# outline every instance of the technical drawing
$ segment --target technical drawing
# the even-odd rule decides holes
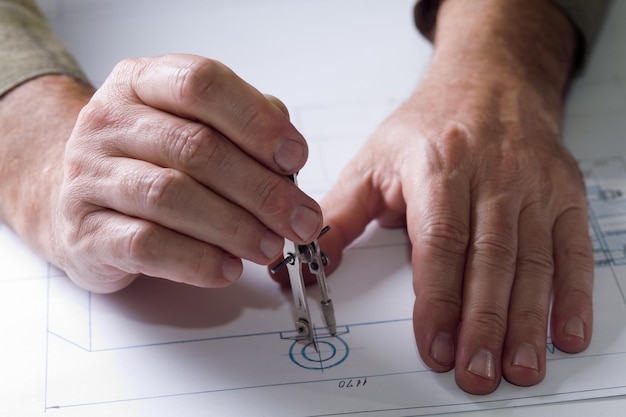
[[[600,160],[584,161],[579,164],[585,176],[589,209],[590,231],[596,262],[596,266],[626,265],[626,164],[622,156]],[[621,176],[616,176],[616,173],[621,173]]]
[[[317,347],[300,339],[292,328],[290,295],[277,292],[275,286],[264,286],[260,270],[242,286],[218,291],[191,289],[171,283],[146,281],[119,294],[102,296],[85,293],[62,276],[49,276],[46,410],[86,410],[104,404],[143,404],[160,399],[187,401],[191,397],[207,404],[218,404],[236,394],[237,400],[230,404],[229,412],[240,403],[261,404],[273,396],[288,400],[284,409],[273,405],[274,416],[294,416],[294,403],[318,407],[310,397],[332,399],[332,410],[326,414],[357,415],[352,395],[336,395],[350,388],[365,411],[383,416],[418,415],[469,410],[476,404],[456,389],[453,373],[434,374],[420,362],[413,337],[411,270],[407,254],[408,242],[403,232],[375,229],[347,252],[341,267],[347,277],[358,277],[359,287],[348,280],[333,279],[331,289],[337,302],[337,334],[332,337],[325,328],[315,328]],[[564,378],[574,369],[583,375],[586,368],[624,376],[620,386],[626,388],[626,337],[619,337],[626,307],[622,289],[626,284],[626,192],[626,166],[621,158],[580,163],[586,180],[590,212],[590,229],[596,260],[595,292],[604,304],[594,313],[598,322],[590,348],[582,354],[571,355],[558,351],[549,336],[547,344],[549,372],[545,383],[532,389],[536,396],[545,387],[559,387],[549,395],[552,400],[592,397],[599,381],[592,378]],[[504,382],[496,392],[481,402],[481,407],[530,403],[532,396]],[[439,384],[450,389],[437,389],[438,396],[414,388]],[[309,414],[300,406],[301,416],[322,414],[316,407]],[[559,384],[550,384],[551,377],[558,378]]]
[[[322,371],[339,365],[345,361],[349,353],[349,347],[347,343],[341,336],[349,333],[349,326],[339,326],[335,335],[331,335],[327,330],[315,330],[315,338],[317,346],[312,342],[304,341],[297,334],[297,332],[281,332],[281,339],[293,340],[289,351],[289,356],[293,363],[305,369]]]

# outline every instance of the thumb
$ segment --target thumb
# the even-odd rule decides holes
[[[330,274],[338,268],[342,259],[343,249],[362,234],[368,224],[377,217],[382,208],[382,199],[379,192],[375,186],[371,168],[360,169],[365,166],[371,167],[373,165],[365,163],[365,158],[357,157],[345,167],[334,186],[320,203],[324,216],[325,224],[331,229],[319,239],[318,243],[322,251],[326,254],[330,261],[325,269],[326,275]],[[271,276],[282,285],[289,285],[289,280],[287,272],[284,268]],[[315,276],[309,273],[308,268],[303,269],[306,284],[315,283]]]

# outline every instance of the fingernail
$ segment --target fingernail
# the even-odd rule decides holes
[[[453,364],[454,362],[455,351],[453,338],[450,333],[446,332],[439,332],[436,336],[432,343],[430,352],[430,356],[439,364],[447,366]]]
[[[512,365],[517,366],[528,368],[537,371],[539,367],[538,363],[538,359],[537,352],[534,346],[530,344],[521,344],[516,350],[512,361]]]
[[[260,247],[262,252],[268,259],[272,260],[276,258],[283,250],[284,242],[283,238],[279,236],[270,230],[266,230],[263,235],[260,243]]]
[[[489,351],[482,349],[476,352],[471,358],[466,370],[478,376],[491,380],[495,380],[495,363],[492,355]]]
[[[291,218],[291,222],[290,223],[293,230],[302,240],[306,242],[310,240],[318,230],[322,220],[320,214],[307,207],[299,206],[294,212]]]
[[[570,336],[576,337],[584,340],[585,336],[585,332],[583,320],[578,317],[574,316],[567,321],[564,327],[564,333]]]
[[[274,154],[274,160],[281,169],[287,173],[292,173],[299,169],[302,165],[306,156],[306,150],[303,144],[297,141],[290,139],[284,139],[278,144]]]
[[[243,271],[243,267],[241,261],[235,258],[226,258],[223,263],[222,268],[224,278],[231,282],[237,281],[240,277]]]

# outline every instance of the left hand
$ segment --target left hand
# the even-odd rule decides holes
[[[498,95],[485,90],[442,88],[436,82],[427,83],[403,106],[384,123],[341,176],[342,180],[322,203],[327,222],[335,232],[324,239],[324,244],[332,259],[338,259],[340,249],[359,235],[372,219],[378,219],[383,226],[400,226],[406,224],[412,245],[413,278],[416,297],[414,316],[415,337],[423,360],[434,370],[447,371],[455,365],[458,384],[469,392],[486,393],[496,389],[501,374],[517,385],[537,384],[545,375],[546,334],[551,293],[555,292],[552,319],[552,338],[560,349],[570,352],[582,351],[590,341],[592,318],[591,302],[593,263],[588,235],[587,212],[583,181],[574,161],[558,141],[558,125],[542,107],[541,96],[523,89]]]
[[[576,353],[586,348],[591,338],[593,259],[589,240],[584,183],[574,160],[559,142],[559,113],[546,107],[542,95],[527,85],[510,85],[506,92],[484,84],[463,83],[456,86],[446,82],[448,76],[431,73],[420,89],[381,126],[340,176],[340,180],[321,204],[331,230],[321,242],[333,262],[330,268],[336,268],[343,248],[359,235],[373,218],[384,226],[397,227],[406,225],[412,246],[413,279],[416,297],[413,320],[416,340],[423,361],[435,371],[446,371],[456,366],[457,384],[469,393],[482,394],[495,390],[502,375],[516,385],[531,385],[540,382],[545,376],[546,341],[551,295],[554,301],[552,312],[552,339],[560,350]]]
[[[343,249],[360,234],[371,220],[376,219],[384,226],[407,228],[412,247],[413,281],[416,298],[413,317],[416,343],[424,363],[436,371],[454,370],[459,387],[475,395],[495,391],[502,377],[517,385],[533,385],[543,380],[546,370],[546,337],[550,317],[552,340],[561,351],[580,352],[588,346],[592,331],[592,296],[594,261],[589,236],[584,182],[575,162],[559,141],[564,93],[574,58],[576,38],[572,25],[559,8],[544,0],[483,0],[479,1],[447,0],[440,5],[435,31],[433,60],[419,88],[371,137],[365,146],[339,176],[340,180],[321,203],[326,223],[332,228],[321,243],[336,269]]]

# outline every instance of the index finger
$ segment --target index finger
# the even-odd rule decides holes
[[[415,337],[420,355],[428,367],[439,372],[447,371],[455,366],[457,330],[460,318],[462,302],[461,298],[465,265],[465,259],[470,233],[469,220],[470,202],[469,187],[464,178],[456,178],[441,174],[424,176],[431,179],[421,184],[413,183],[407,194],[407,224],[412,246],[413,279],[415,294],[415,300],[413,320]]]
[[[373,165],[366,163],[355,163],[355,161],[366,161],[370,159],[362,153],[363,158],[356,158],[344,168],[340,176],[342,180],[335,183],[333,187],[320,203],[324,217],[324,223],[330,227],[329,231],[320,242],[320,247],[330,260],[329,264],[325,269],[326,273],[330,275],[339,266],[344,248],[357,238],[371,221],[377,217],[383,205],[371,172],[363,172],[362,168]],[[282,285],[286,285],[290,282],[286,271],[283,269],[271,277]],[[314,275],[305,272],[304,277],[307,284],[313,283],[316,279]]]
[[[146,105],[160,109],[181,117],[203,123],[217,130],[232,141],[245,152],[275,172],[286,174],[291,174],[303,167],[308,155],[307,144],[303,137],[290,122],[288,117],[280,108],[268,101],[264,95],[240,78],[231,70],[219,62],[192,55],[168,55],[163,57],[134,59],[124,61],[117,66],[112,75],[110,82],[132,90],[129,92]]]

